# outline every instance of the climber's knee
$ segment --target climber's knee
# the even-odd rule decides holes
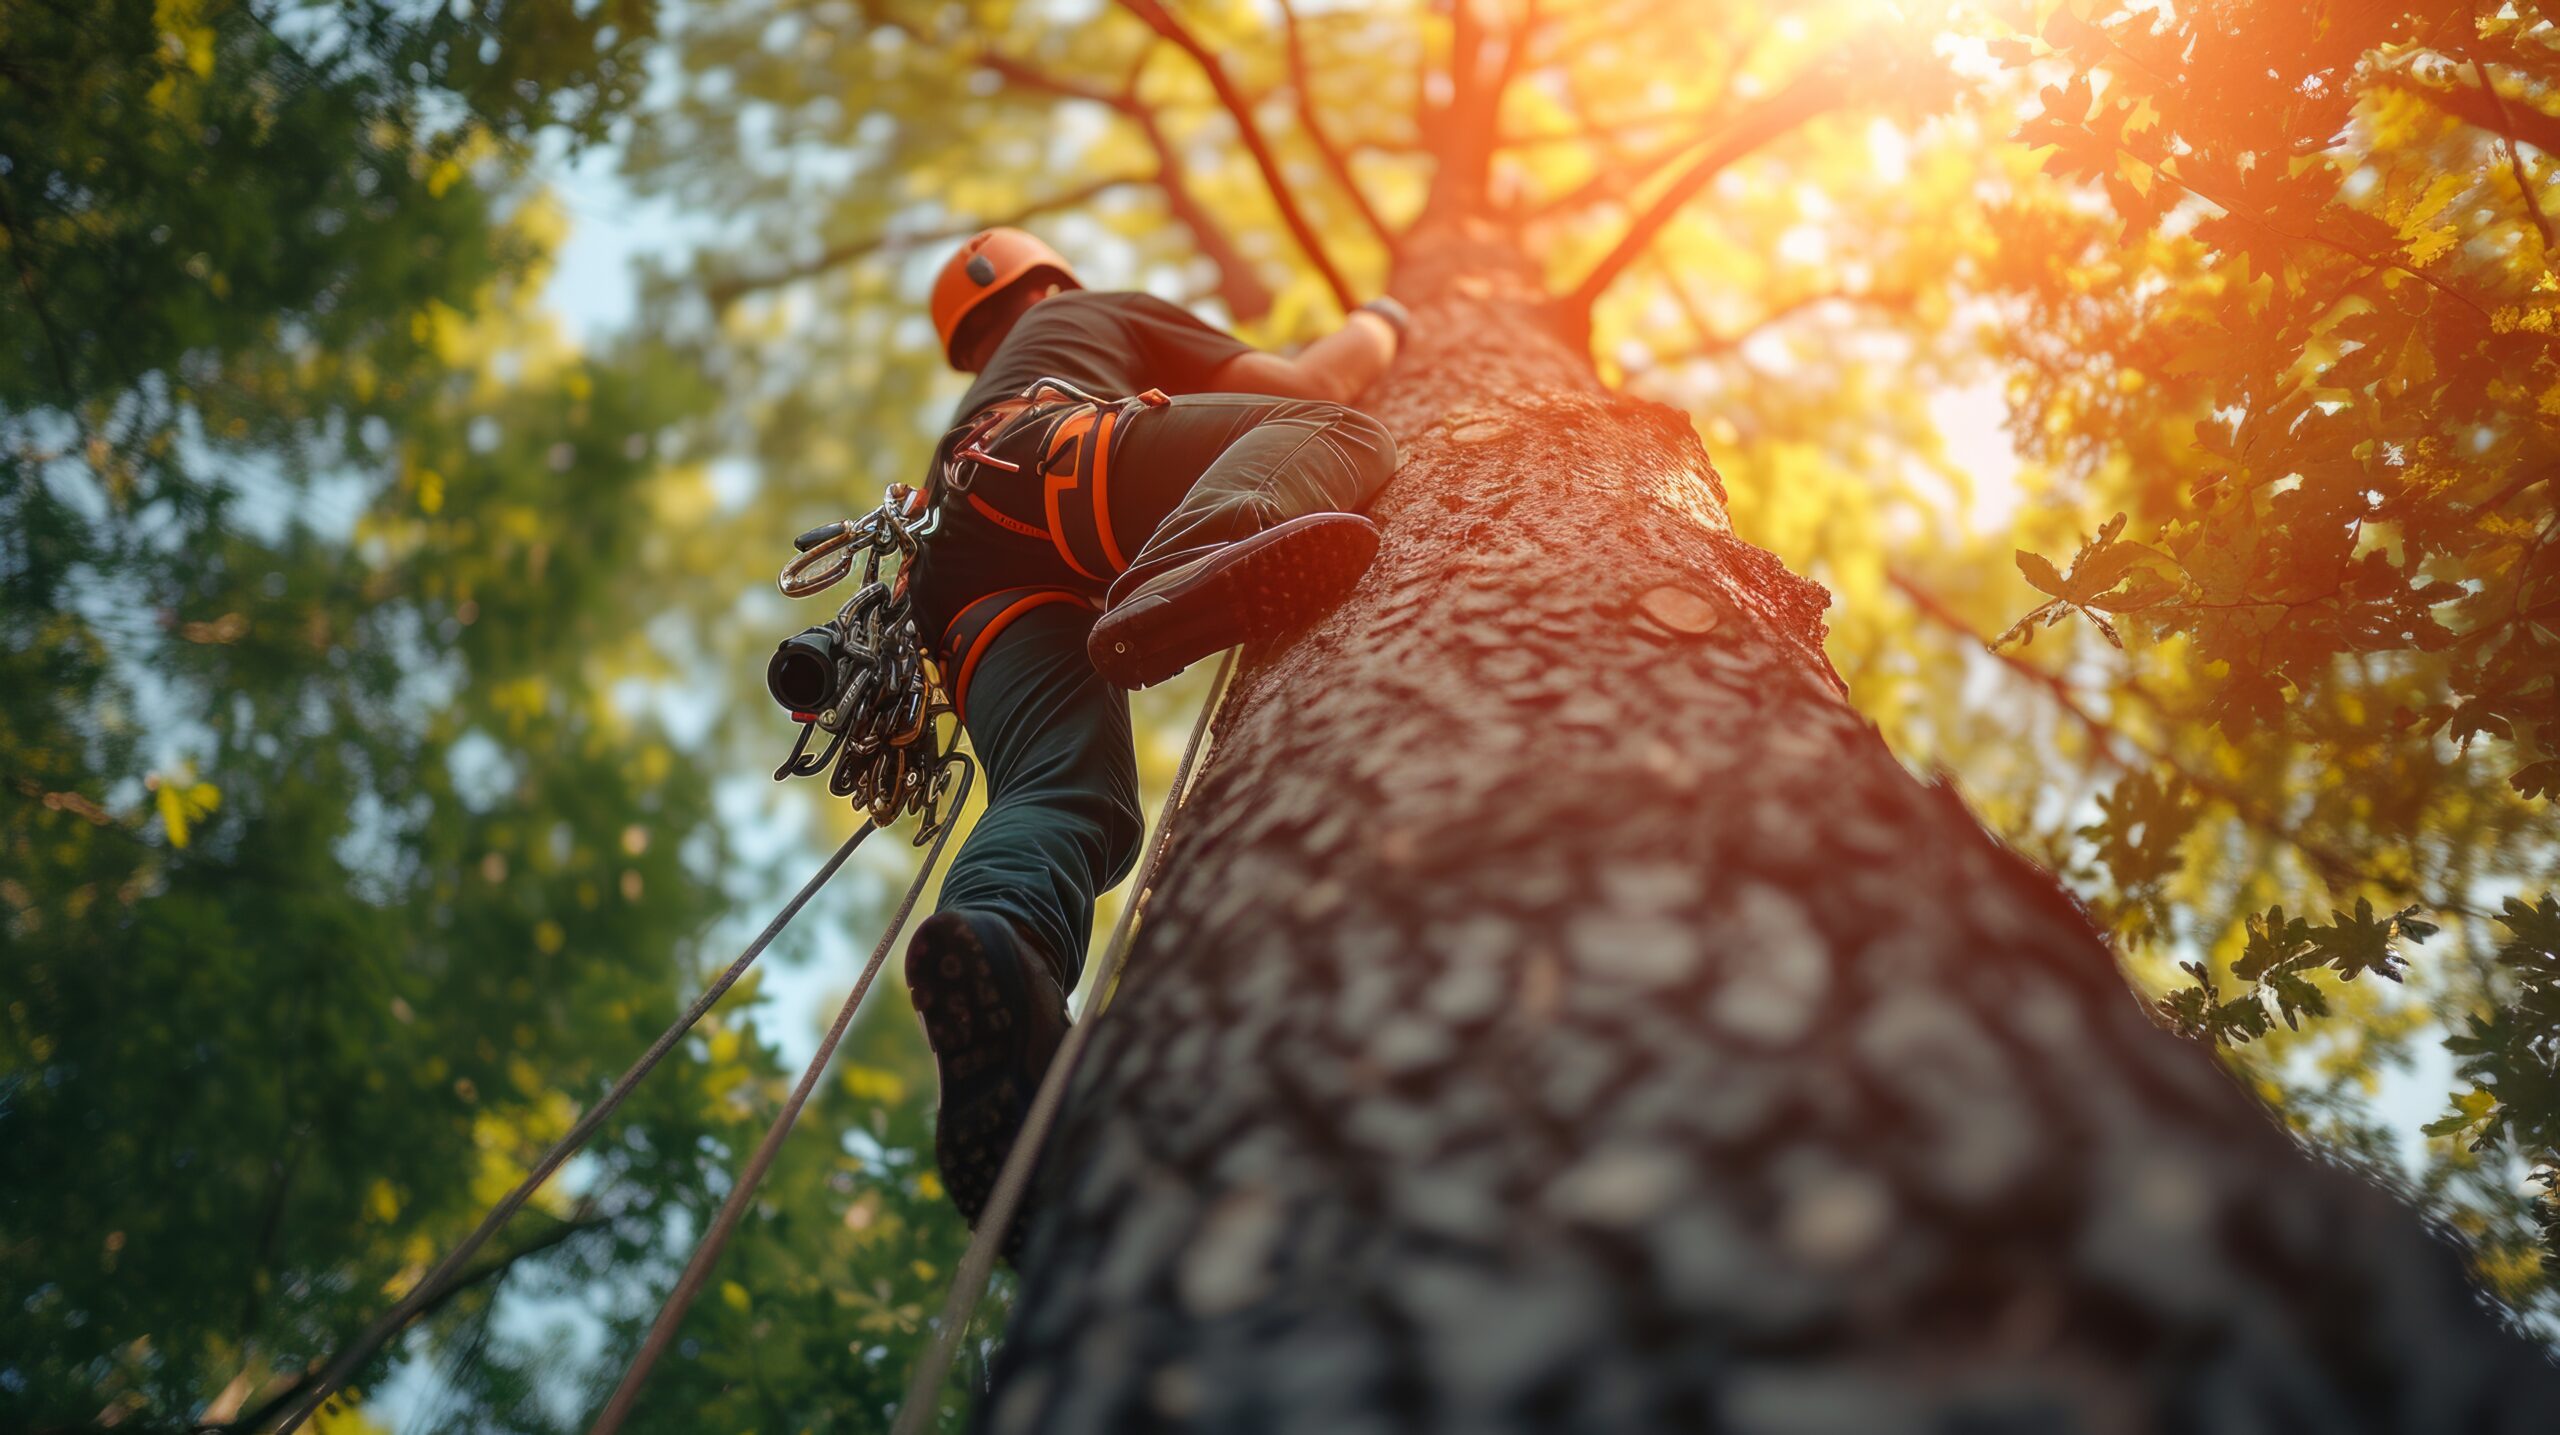
[[[1398,464],[1394,439],[1382,423],[1364,412],[1340,407],[1331,428],[1339,446],[1358,478],[1362,502],[1375,495],[1393,475]]]
[[[1095,803],[1099,818],[1096,831],[1104,852],[1100,870],[1106,874],[1105,889],[1116,885],[1134,869],[1141,853],[1145,832],[1144,817],[1133,798],[1110,792]]]

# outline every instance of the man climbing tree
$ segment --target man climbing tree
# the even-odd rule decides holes
[[[1031,234],[1001,227],[972,237],[944,264],[932,295],[935,325],[953,367],[978,374],[934,463],[941,522],[917,567],[917,612],[940,640],[952,699],[993,784],[988,807],[942,885],[940,910],[917,930],[907,957],[908,986],[938,1059],[943,1086],[935,1138],[943,1182],[973,1225],[1067,1021],[1063,997],[1077,985],[1097,894],[1130,872],[1143,831],[1126,695],[1231,644],[1277,639],[1338,601],[1375,554],[1375,527],[1357,514],[1393,471],[1393,443],[1375,422],[1334,403],[1367,387],[1393,358],[1404,318],[1392,300],[1355,311],[1341,330],[1291,358],[1260,352],[1151,295],[1084,291],[1066,260]]]
[[[1588,356],[1592,310],[1686,203],[1738,159],[1844,100],[1858,56],[1838,56],[1735,108],[1619,236],[1558,285],[1526,238],[1527,203],[1495,191],[1489,147],[1522,56],[1559,37],[1535,10],[1501,34],[1463,4],[1421,90],[1430,186],[1409,220],[1376,226],[1413,339],[1362,405],[1383,420],[1405,463],[1374,507],[1384,546],[1348,601],[1299,640],[1248,666],[1157,878],[1123,992],[1103,1019],[1047,1159],[1017,1306],[979,1423],[990,1430],[1273,1429],[2545,1429],[2560,1410],[2560,1377],[2481,1309],[2455,1258],[2380,1190],[2309,1159],[2203,1051],[2160,1030],[2127,992],[2102,938],[2048,876],[1992,842],[1949,792],[1914,781],[1846,702],[1821,649],[1823,592],[1732,534],[1724,489],[1685,416],[1611,391]],[[1221,51],[1155,2],[1125,9],[1200,71],[1312,267],[1350,297]],[[1155,125],[1139,87],[1097,92],[1009,54],[976,59],[1022,92],[1078,96]]]
[[[783,1097],[762,1015],[696,1028],[587,1175],[448,1286],[416,1266],[596,1096],[671,1002],[725,883],[701,753],[623,695],[743,668],[741,561],[853,483],[927,468],[952,354],[917,311],[943,244],[1032,223],[1121,291],[1101,394],[1265,388],[1201,371],[1223,329],[1365,350],[1319,398],[1360,404],[1407,462],[1364,502],[1380,547],[1332,617],[1250,651],[1146,904],[1142,940],[1054,1135],[981,1425],[1026,1429],[2551,1429],[2549,1376],[2403,1208],[2300,1147],[2420,1169],[2486,1291],[2548,1314],[2526,1162],[2560,1162],[2560,916],[2547,887],[2560,779],[2560,365],[2551,274],[2555,35],[2542,7],[1929,5],[1424,0],[1351,5],[762,0],[686,8],[660,42],[652,3],[117,3],[12,19],[0,81],[7,461],[7,941],[27,974],[4,1005],[0,1427],[259,1428],[318,1391],[331,1339],[397,1289],[462,1350],[354,1382],[399,1427],[538,1429],[579,1415],[581,1368],[494,1294],[587,1270],[609,1360],[639,1334],[658,1264]],[[1022,757],[918,973],[970,1132],[944,1164],[979,1182],[1056,1021],[1037,974],[1069,971],[1111,844],[1034,865],[1035,838],[1127,819],[1034,760],[1049,740],[1120,772],[1107,669],[1139,683],[1250,627],[1213,590],[1254,579],[1287,513],[1115,512],[1145,434],[1176,435],[1190,396],[1050,414],[980,451],[938,617],[1025,582],[1058,591],[998,624],[966,695],[981,751]],[[958,1244],[920,1144],[915,1028],[883,1012],[769,1180],[727,1186],[739,1238],[625,1429],[874,1429]],[[721,232],[693,275],[654,284],[634,343],[577,363],[540,335],[557,215],[524,183],[551,123],[590,134]],[[1007,283],[991,256],[971,362],[1100,296]],[[2465,1090],[2441,1120],[2354,1091],[2447,1030]],[[1957,802],[1943,765],[2002,838],[2068,877],[2117,949]],[[1357,301],[1389,287],[1414,310],[1393,350]],[[1368,539],[1337,514],[1317,555],[1347,578]],[[312,497],[369,472],[361,518]],[[1004,663],[1031,697],[991,732]],[[415,1398],[432,1362],[467,1410]]]

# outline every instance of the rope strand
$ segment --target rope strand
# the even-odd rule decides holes
[[[588,1139],[686,1033],[708,1012],[877,827],[867,821],[812,875],[731,964],[694,1001],[625,1072],[612,1088],[542,1157],[520,1183],[490,1209],[478,1226],[408,1293],[329,1363],[318,1381],[278,1428],[278,1435],[291,1435],[375,1353],[404,1327],[460,1272],[463,1266]]]
[[[1083,1014],[1069,1030],[1043,1078],[948,1290],[935,1337],[916,1365],[890,1435],[924,1435],[972,1311],[983,1295],[997,1256],[1016,1217],[1047,1134],[1063,1104],[1065,1086],[1096,1020],[1115,990],[1139,916],[1167,843],[1172,819],[1184,801],[1196,763],[1225,692],[1235,661],[1235,649],[1226,651],[1190,735],[1159,816],[1147,857],[1123,906]]]
[[[846,1032],[939,861],[956,822],[944,822],[859,977],[781,1111],[776,1116],[700,1241],[609,1401],[590,1428],[590,1435],[615,1435],[631,1413],[643,1383],[676,1334],[687,1311],[702,1289],[811,1093]],[[975,769],[965,765],[950,811],[956,813],[965,807]]]

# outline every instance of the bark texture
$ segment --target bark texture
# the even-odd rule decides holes
[[[1820,652],[1822,591],[1729,534],[1719,480],[1683,415],[1605,392],[1580,354],[1547,326],[1526,270],[1480,234],[1421,239],[1395,286],[1417,308],[1413,348],[1366,405],[1398,434],[1406,464],[1378,511],[1386,543],[1360,593],[1312,635],[1243,674],[1161,874],[1127,978],[1078,1075],[1046,1166],[1017,1309],[979,1427],[996,1432],[1369,1431],[2515,1431],[2560,1430],[2560,1382],[2534,1348],[2501,1331],[2446,1248],[2382,1191],[2307,1156],[2209,1057],[2151,1024],[2097,934],[2049,878],[1991,841],[1953,797],[1909,777],[1844,700]]]

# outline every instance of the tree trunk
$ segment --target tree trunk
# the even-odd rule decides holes
[[[2560,1429],[2560,1384],[2534,1347],[2502,1331],[2447,1248],[2378,1188],[2309,1157],[2207,1053],[2154,1027],[2091,926],[2048,876],[1996,845],[1949,792],[1914,781],[1847,704],[1820,650],[1823,591],[1729,534],[1720,482],[1683,414],[1605,391],[1511,250],[1454,228],[1415,241],[1394,286],[1416,309],[1413,346],[1365,405],[1397,433],[1405,466],[1377,511],[1385,546],[1358,594],[1308,637],[1248,668],[1225,705],[1212,760],[1179,824],[1124,983],[1076,1079],[1044,1175],[1017,1308],[979,1426],[996,1432],[1367,1431],[2535,1431]]]

